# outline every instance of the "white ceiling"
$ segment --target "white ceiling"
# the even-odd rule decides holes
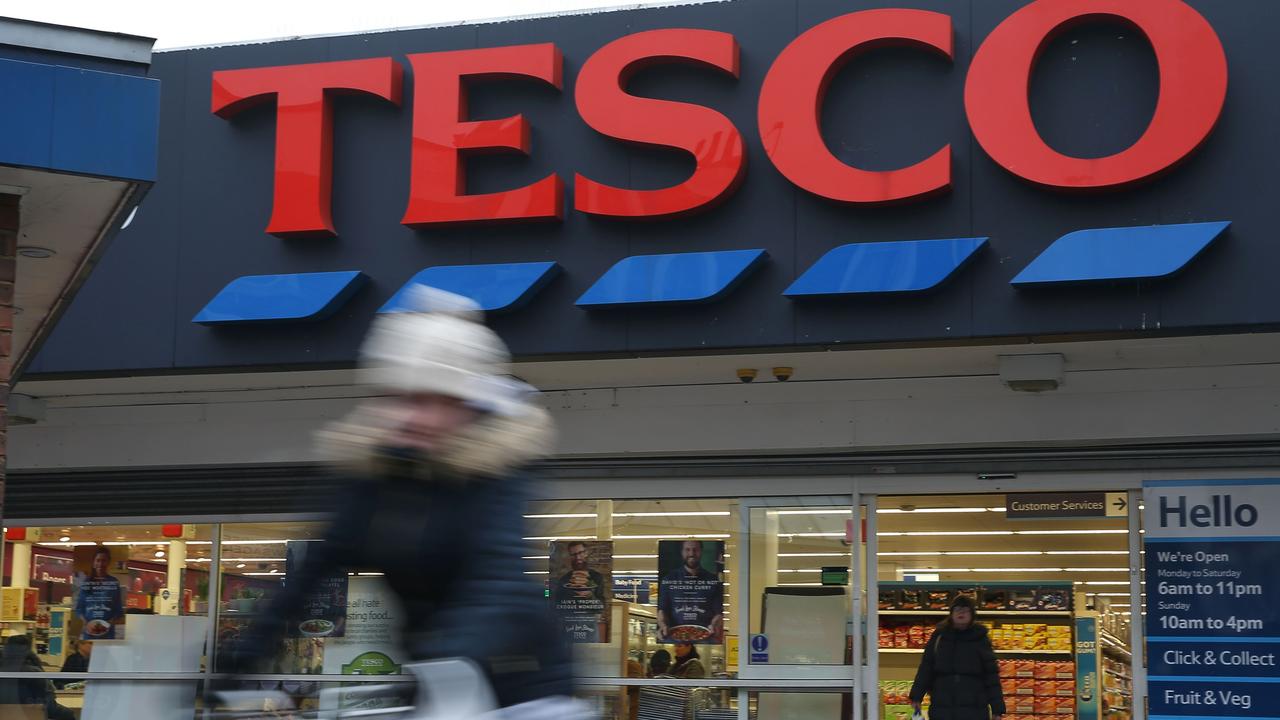
[[[51,313],[56,312],[60,300],[82,282],[106,229],[112,227],[133,186],[126,182],[0,166],[0,192],[21,193],[19,248],[31,246],[52,250],[55,254],[48,258],[17,257],[12,358],[16,369],[22,366],[35,341],[47,332]]]

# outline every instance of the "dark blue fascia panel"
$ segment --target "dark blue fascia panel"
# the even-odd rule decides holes
[[[57,67],[7,60],[0,60],[0,164],[52,169],[53,114]]]
[[[359,271],[330,272],[245,276],[232,280],[193,318],[193,322],[208,325],[320,320],[332,316],[368,279]]]
[[[156,178],[160,92],[159,80],[67,67],[0,59],[0,163],[75,174],[153,182]]]
[[[597,307],[710,302],[728,293],[751,269],[768,255],[763,249],[727,251],[633,256],[620,260],[579,298],[577,305],[584,307]]]
[[[403,311],[402,298],[408,289],[415,285],[427,285],[472,299],[486,312],[502,312],[517,309],[523,305],[553,278],[558,270],[558,264],[554,262],[529,262],[468,265],[438,266],[427,268],[417,273],[377,311],[383,313]]]
[[[789,297],[815,297],[856,294],[918,292],[936,287],[954,273],[986,243],[987,238],[959,238],[951,239],[853,243],[835,248],[824,255],[784,292]]]
[[[1010,282],[1016,286],[1158,278],[1173,274],[1192,260],[1226,229],[1231,222],[1215,222],[1081,230],[1063,235],[1038,256]]]

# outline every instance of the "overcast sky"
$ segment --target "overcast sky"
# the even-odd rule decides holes
[[[0,15],[80,27],[128,33],[157,38],[156,49],[174,48],[305,35],[333,34],[550,13],[627,6],[682,4],[682,0],[253,0],[217,0],[213,2],[189,2],[185,0],[125,0],[111,3],[100,0],[45,0],[41,2],[8,2],[0,6]]]

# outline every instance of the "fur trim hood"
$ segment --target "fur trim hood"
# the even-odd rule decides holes
[[[503,477],[554,452],[555,428],[546,409],[530,404],[522,404],[503,413],[488,413],[481,416],[429,457],[417,474],[425,478],[434,477],[433,468],[445,470],[447,475],[458,478]],[[394,424],[394,415],[388,401],[372,400],[360,405],[346,417],[317,433],[317,448],[321,457],[346,471],[368,476],[379,476],[389,471],[396,459],[384,450]]]

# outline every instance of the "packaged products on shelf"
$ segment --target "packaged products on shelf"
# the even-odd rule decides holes
[[[949,608],[953,595],[952,591],[946,590],[932,590],[927,592],[926,599],[926,608],[932,610],[945,610]]]

